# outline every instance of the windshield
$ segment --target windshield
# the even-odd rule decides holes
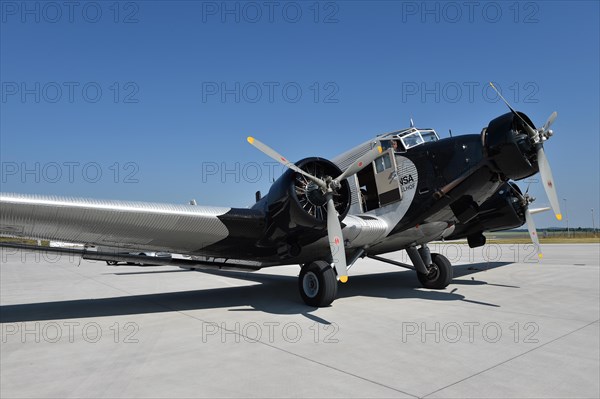
[[[423,138],[424,142],[433,142],[438,140],[438,138],[435,132],[433,131],[425,131],[420,133]]]
[[[423,137],[421,135],[418,131],[416,131],[401,138],[405,148],[408,149],[424,143]]]
[[[413,127],[406,130],[389,133],[381,136],[381,145],[384,150],[393,149],[394,152],[403,152],[409,149],[426,143],[435,142],[439,140],[439,137],[433,129],[418,129]]]

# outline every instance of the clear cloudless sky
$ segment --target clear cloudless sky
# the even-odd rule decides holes
[[[408,127],[411,116],[418,127],[433,127],[442,136],[481,132],[491,119],[508,111],[486,85],[492,79],[516,108],[528,114],[539,127],[554,110],[559,114],[553,128],[555,135],[546,145],[564,211],[571,227],[590,226],[593,207],[598,225],[599,207],[600,14],[598,1],[398,2],[387,1],[293,2],[255,2],[133,1],[1,2],[0,54],[1,106],[0,123],[1,191],[181,203],[194,198],[201,204],[244,207],[253,203],[255,190],[267,191],[272,179],[282,172],[263,155],[247,144],[246,137],[252,134],[294,160],[314,155],[330,158],[380,133]],[[542,186],[535,178],[518,184],[538,198],[534,206],[548,205]],[[565,226],[549,213],[536,216],[538,227]]]

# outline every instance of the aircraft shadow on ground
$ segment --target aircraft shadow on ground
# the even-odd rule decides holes
[[[310,314],[317,309],[305,306],[299,295],[297,277],[245,272],[215,271],[201,271],[206,273],[259,283],[251,285],[199,290],[91,299],[73,300],[0,306],[0,323],[8,323],[34,321],[116,316],[221,308],[227,308],[231,311],[258,311],[273,314],[303,314],[308,318],[324,323],[328,322]],[[352,276],[349,284],[341,285],[338,290],[338,299],[360,296],[396,300],[415,298],[437,301],[462,301],[484,306],[498,307],[491,303],[473,301],[456,292],[461,284],[488,284],[478,280],[457,280],[457,278],[507,265],[510,263],[500,263],[474,264],[454,267],[455,279],[446,290],[432,290],[418,289],[420,285],[414,272],[409,270],[376,274]],[[164,271],[156,271],[153,273],[164,273]],[[153,272],[138,272],[148,274]]]

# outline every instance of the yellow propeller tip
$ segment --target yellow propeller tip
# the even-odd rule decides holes
[[[381,153],[383,152],[383,150],[381,146],[378,146],[378,152]]]
[[[559,221],[562,220],[562,214],[556,214],[557,221],[558,219]]]
[[[543,254],[539,253],[541,254],[538,254],[539,259],[542,259],[543,258]]]
[[[249,136],[247,139],[247,141],[251,144],[253,144],[255,140],[253,137]]]
[[[340,276],[340,279],[339,277],[340,282],[345,283],[348,281],[348,276]]]

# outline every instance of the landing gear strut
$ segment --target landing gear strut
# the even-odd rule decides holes
[[[444,289],[449,285],[453,277],[453,270],[451,264],[447,258],[442,255],[434,253],[435,254],[431,254],[432,263],[428,268],[428,274],[417,272],[418,279],[425,288],[434,289]]]
[[[419,249],[414,245],[405,249],[412,263],[412,266],[399,262],[373,255],[366,255],[370,258],[412,270],[416,270],[417,276],[423,287],[437,290],[441,290],[447,287],[452,280],[452,265],[448,259],[442,255],[429,252],[429,247],[425,244]]]
[[[451,264],[447,258],[440,254],[435,253],[431,254],[427,245],[423,245],[418,251],[414,245],[406,249],[417,273],[418,279],[425,288],[434,289],[444,289],[449,285],[453,277],[453,272]]]
[[[337,296],[337,278],[334,270],[326,261],[316,261],[305,265],[302,268],[298,280],[300,293],[302,298],[307,305],[315,307],[325,307],[330,305]]]

